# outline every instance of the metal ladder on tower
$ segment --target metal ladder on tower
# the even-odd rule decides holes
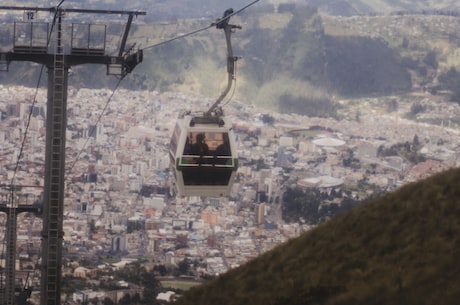
[[[17,238],[16,233],[17,220],[16,215],[17,202],[15,202],[14,192],[13,185],[9,202],[9,207],[7,215],[6,234],[6,256],[6,272],[5,297],[4,304],[9,305],[15,305],[15,279],[16,243]]]
[[[51,143],[49,143],[51,152],[50,157],[50,175],[48,200],[45,218],[47,222],[45,232],[47,236],[45,263],[47,267],[46,278],[44,282],[47,287],[45,296],[47,305],[59,304],[60,294],[58,279],[58,275],[61,271],[61,257],[62,227],[63,207],[60,189],[64,187],[64,175],[62,171],[65,160],[65,123],[66,117],[65,113],[66,109],[66,76],[65,57],[63,48],[61,45],[62,33],[62,29],[59,23],[57,28],[56,37],[56,52],[54,58],[52,82],[53,80],[51,119],[51,123],[47,132],[51,132]]]

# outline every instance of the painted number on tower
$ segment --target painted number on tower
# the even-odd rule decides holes
[[[24,14],[24,21],[27,22],[34,22],[36,20],[37,16],[37,12],[33,11],[25,11]]]

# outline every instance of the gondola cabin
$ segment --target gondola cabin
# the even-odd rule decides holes
[[[170,155],[171,167],[173,171],[175,180],[175,190],[179,196],[205,196],[212,197],[229,196],[234,180],[238,166],[238,161],[232,128],[228,126],[222,117],[217,118],[197,117],[185,115],[177,123],[170,142]]]

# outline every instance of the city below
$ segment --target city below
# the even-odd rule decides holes
[[[340,119],[307,117],[294,114],[281,114],[257,108],[238,101],[231,101],[224,109],[226,117],[232,121],[239,160],[237,176],[229,198],[175,197],[169,163],[169,142],[178,116],[185,111],[206,111],[213,100],[186,93],[117,90],[113,96],[110,89],[91,90],[68,87],[64,216],[63,275],[94,280],[141,258],[152,268],[156,266],[177,267],[187,262],[186,275],[197,281],[224,273],[310,229],[313,225],[305,221],[287,222],[282,214],[283,194],[287,188],[296,187],[303,189],[314,188],[326,193],[348,190],[348,196],[358,201],[379,192],[389,191],[460,164],[460,129],[450,121],[460,115],[460,105],[432,100],[430,94],[421,92],[414,98],[432,107],[424,114],[442,122],[438,125],[417,122],[404,117],[403,113],[410,110],[410,104],[399,103],[397,112],[380,111],[387,98],[371,98],[364,100],[358,109],[346,108],[346,102],[340,101],[348,111]],[[46,90],[18,86],[10,87],[0,85],[0,165],[1,205],[6,206],[11,195],[8,185],[20,186],[14,195],[19,205],[42,204],[45,164]],[[16,272],[23,286],[39,287],[42,221],[39,215],[28,212],[18,214]],[[110,297],[116,304],[124,295],[100,290],[73,291],[68,302]],[[138,291],[138,287],[120,282],[124,294]],[[407,147],[407,155],[388,153],[399,145]],[[363,182],[373,187],[363,191],[356,187]],[[341,198],[321,205],[341,204]],[[3,224],[0,235],[4,238],[6,228]],[[2,213],[1,223],[6,223],[6,215]],[[1,265],[6,265],[2,254]]]

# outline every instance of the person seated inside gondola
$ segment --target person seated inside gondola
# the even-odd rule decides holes
[[[216,148],[215,152],[215,156],[216,160],[215,159],[215,164],[226,164],[228,160],[229,160],[231,155],[230,146],[230,142],[228,136],[225,132],[222,136],[223,140],[222,144],[221,144]]]
[[[185,155],[189,155],[191,150],[191,148],[190,139],[188,135],[186,138],[185,147],[184,145],[184,150],[183,154]]]
[[[204,133],[200,133],[196,135],[196,142],[191,145],[190,150],[190,154],[193,155],[197,155],[201,157],[195,162],[201,164],[204,163],[203,161],[203,156],[205,156],[209,154],[209,148],[207,144],[205,142],[205,137]]]

